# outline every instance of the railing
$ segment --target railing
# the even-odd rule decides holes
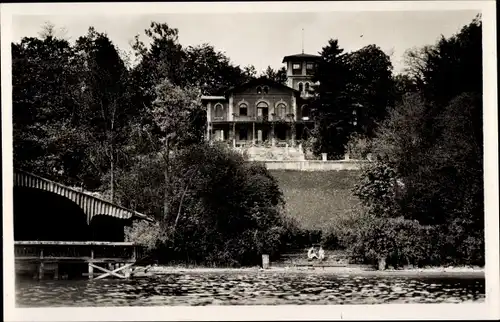
[[[234,114],[232,120],[232,121],[237,122],[268,122],[285,123],[289,123],[295,121],[295,115],[292,113],[288,113],[284,115],[275,114],[274,112],[270,114],[260,115],[240,115]],[[231,121],[231,119],[226,115],[222,116],[211,116],[211,122],[222,122]],[[303,120],[301,121],[312,120],[308,117],[304,118],[302,117],[297,117],[297,120]]]
[[[212,121],[225,121],[228,119],[224,116],[213,116],[212,119]]]
[[[133,262],[142,256],[141,247],[133,243],[127,242],[93,242],[95,241],[79,242],[51,241],[14,241],[15,260],[22,260],[45,261],[64,261],[95,262],[114,261],[119,260],[122,262]]]
[[[289,115],[285,116],[280,116],[269,114],[271,115],[253,116],[245,116],[235,115],[234,117],[234,121],[237,122],[248,122],[252,121],[259,122],[292,122],[294,117]]]

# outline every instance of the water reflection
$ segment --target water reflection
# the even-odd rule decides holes
[[[441,277],[423,278],[392,276],[360,276],[316,274],[255,272],[226,274],[222,273],[193,273],[173,274],[127,280],[33,281],[17,280],[16,298],[18,307],[105,306],[154,306],[177,305],[264,305],[287,304],[360,304],[403,303],[460,303],[472,301],[484,301],[485,293],[484,278],[471,278]]]

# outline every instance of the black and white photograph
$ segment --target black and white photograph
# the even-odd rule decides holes
[[[6,320],[59,320],[42,313],[66,309],[61,321],[99,319],[97,312],[134,308],[135,316],[106,315],[106,320],[144,319],[155,309],[237,309],[246,313],[189,315],[189,319],[306,319],[320,316],[314,310],[324,308],[321,318],[378,317],[363,314],[379,307],[382,317],[402,309],[401,317],[410,317],[404,306],[413,306],[413,319],[430,307],[464,318],[471,316],[498,317],[498,185],[495,6],[493,1],[452,2],[332,2],[164,3],[71,3],[2,4],[2,104],[4,269],[4,295],[12,315]],[[260,308],[270,308],[274,313],[266,316]],[[185,317],[179,311],[167,319]],[[89,308],[76,315],[70,310]],[[469,314],[458,314],[466,306]]]

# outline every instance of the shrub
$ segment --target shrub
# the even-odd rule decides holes
[[[428,256],[434,251],[432,248],[433,228],[428,226],[422,226],[417,221],[404,219],[400,217],[396,218],[384,219],[371,216],[365,216],[356,226],[351,232],[346,241],[347,248],[354,259],[365,263],[376,264],[379,259],[386,259],[388,265],[399,267],[407,265],[412,265],[421,266],[431,264],[435,258]]]
[[[485,252],[483,231],[476,231],[471,229],[461,222],[455,219],[450,225],[441,225],[436,230],[436,237],[435,241],[439,256],[443,264],[452,265],[476,265],[483,266],[485,263]]]
[[[347,151],[349,152],[350,158],[359,160],[366,159],[371,152],[372,147],[371,145],[372,143],[369,137],[355,133],[350,136],[347,146]]]

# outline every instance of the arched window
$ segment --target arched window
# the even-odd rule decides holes
[[[276,106],[277,110],[277,113],[279,118],[285,118],[286,114],[286,105],[282,103],[280,103]]]
[[[257,88],[257,93],[260,94],[262,93],[262,89],[259,85]]]
[[[302,118],[306,120],[308,120],[310,116],[310,113],[309,108],[307,104],[306,104],[301,107],[302,114]]]
[[[241,103],[239,106],[239,115],[242,116],[247,116],[248,110],[248,105],[244,103]]]
[[[309,88],[310,88],[309,82],[306,82],[305,85],[305,92],[308,93],[309,92]]]
[[[299,83],[299,92],[301,92],[302,94],[303,90],[303,84],[301,83]]]
[[[267,94],[268,94],[269,90],[269,87],[268,86],[264,86],[263,89],[264,93]]]
[[[215,118],[219,119],[223,118],[223,105],[219,103],[217,103],[214,107],[214,113]]]
[[[268,112],[269,106],[266,102],[260,101],[262,102],[257,103],[257,116],[260,117],[266,117],[268,116]]]

